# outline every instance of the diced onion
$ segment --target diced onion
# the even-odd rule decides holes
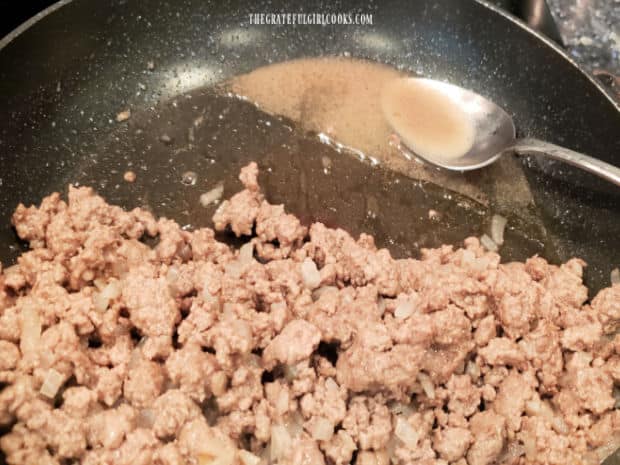
[[[296,411],[289,415],[285,424],[286,427],[291,440],[299,438],[303,431],[303,418],[300,412]]]
[[[224,185],[219,183],[216,187],[205,193],[201,194],[199,201],[202,206],[205,207],[209,206],[210,204],[217,203],[221,198],[223,194],[224,190]]]
[[[168,270],[167,274],[166,275],[166,280],[170,286],[174,284],[178,281],[179,277],[179,271],[177,266],[171,266]]]
[[[35,352],[39,349],[40,343],[42,326],[39,314],[36,308],[32,305],[25,305],[22,310],[21,315],[20,349],[23,355],[24,354]]]
[[[246,264],[250,263],[253,257],[254,246],[253,243],[249,242],[240,247],[238,261],[242,264]]]
[[[476,362],[472,361],[468,361],[466,367],[466,372],[472,379],[474,381],[478,380],[481,374],[479,365]]]
[[[435,390],[432,381],[428,375],[422,372],[417,374],[417,378],[424,392],[429,399],[435,399]]]
[[[301,265],[301,273],[304,284],[307,288],[311,289],[315,289],[320,286],[321,281],[321,277],[316,265],[314,261],[310,258],[306,258]]]
[[[525,411],[528,415],[533,416],[540,415],[541,413],[541,404],[539,399],[536,399],[528,401],[525,404]]]
[[[610,276],[611,285],[613,285],[620,284],[620,269],[618,268],[616,268],[611,271]]]
[[[540,400],[537,395],[534,399],[526,402],[525,406],[525,410],[528,415],[538,415],[548,420],[555,431],[560,434],[567,435],[570,431],[568,426],[560,415],[555,413],[549,402]]]
[[[218,397],[223,395],[226,391],[228,382],[228,377],[224,371],[217,371],[211,376],[210,383],[211,390],[214,395]]]
[[[334,429],[333,425],[330,421],[323,417],[316,417],[311,423],[309,431],[313,439],[320,441],[327,441],[331,439],[333,435]]]
[[[95,309],[96,310],[100,312],[104,312],[108,309],[109,300],[104,297],[101,292],[99,292],[94,294],[92,299],[93,301],[93,305]]]
[[[560,415],[555,415],[552,421],[552,426],[555,431],[560,434],[564,435],[568,435],[570,431],[568,426],[564,420]]]
[[[476,256],[474,252],[470,250],[466,249],[465,248],[462,252],[462,256],[461,261],[463,265],[467,265],[472,266],[475,264]]]
[[[64,381],[64,377],[55,369],[52,368],[48,370],[43,383],[39,392],[46,397],[52,399],[55,397]]]
[[[243,465],[257,465],[261,462],[261,458],[255,455],[248,451],[244,450],[239,450],[238,452],[238,456],[240,460]]]
[[[285,378],[289,381],[291,381],[295,379],[297,375],[297,370],[294,365],[291,365],[287,364],[283,366],[283,369]]]
[[[344,430],[339,430],[338,435],[342,441],[343,445],[346,449],[350,449],[353,450],[357,449],[357,446],[355,442],[352,438],[349,433],[348,433]]]
[[[273,425],[271,428],[270,457],[272,461],[277,461],[285,458],[291,449],[292,445],[292,439],[287,429],[282,425]]]
[[[330,392],[334,393],[339,391],[339,387],[335,380],[331,377],[327,377],[325,381],[325,387],[328,392]]]
[[[116,117],[116,121],[118,122],[122,122],[126,121],[131,117],[131,113],[130,109],[127,109],[117,113]]]
[[[399,303],[395,309],[394,314],[395,318],[400,320],[408,318],[412,314],[414,310],[413,303],[409,300],[404,300]]]
[[[101,291],[104,296],[112,300],[117,298],[120,297],[121,293],[121,289],[119,281],[113,280]]]
[[[502,245],[504,241],[504,233],[507,222],[507,220],[505,217],[498,215],[493,215],[491,222],[491,237],[494,242],[498,245]]]
[[[496,252],[498,251],[498,247],[496,243],[487,234],[483,234],[480,238],[480,242],[483,247],[492,252]]]
[[[200,438],[198,461],[200,465],[231,465],[235,462],[236,450],[232,444],[227,439],[226,441],[210,435],[210,436]]]
[[[97,311],[103,312],[107,310],[111,301],[117,298],[121,295],[121,287],[119,281],[113,280],[102,288],[100,292],[93,294],[93,305]]]
[[[396,418],[396,423],[394,432],[397,438],[403,442],[407,447],[411,449],[415,449],[417,445],[419,439],[419,435],[407,421],[401,417]]]

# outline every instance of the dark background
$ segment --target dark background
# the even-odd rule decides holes
[[[48,6],[56,2],[54,0],[0,0],[0,37],[4,36],[23,22]]]

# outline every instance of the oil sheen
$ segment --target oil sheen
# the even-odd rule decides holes
[[[381,95],[381,106],[386,119],[408,148],[421,157],[430,161],[450,161],[466,155],[473,145],[475,136],[475,126],[466,113],[461,110],[460,106],[433,81],[414,78],[398,78],[385,83]]]

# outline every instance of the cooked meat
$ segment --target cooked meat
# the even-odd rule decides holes
[[[277,362],[291,365],[303,360],[308,359],[318,346],[321,339],[321,332],[313,325],[304,320],[297,319],[290,322],[283,329],[266,347],[263,354],[263,360],[267,367],[272,367]]]
[[[498,254],[486,251],[475,238],[467,238],[462,249],[445,246],[423,252],[421,259],[395,260],[364,233],[356,240],[346,232],[316,223],[306,228],[281,205],[270,205],[259,188],[257,164],[252,163],[240,172],[245,189],[220,205],[214,217],[215,229],[243,236],[245,244],[238,251],[219,241],[209,227],[187,232],[174,222],[139,209],[128,212],[108,204],[88,188],[70,188],[67,203],[53,193],[38,206],[18,206],[12,220],[19,236],[31,244],[14,267],[0,269],[0,418],[0,425],[11,428],[0,440],[8,464],[203,464],[236,465],[298,464],[451,465],[598,463],[598,455],[620,441],[620,415],[613,393],[620,381],[620,337],[609,337],[620,326],[620,285],[603,290],[588,305],[582,278],[583,261],[574,259],[558,267],[537,256],[524,263],[501,264]],[[139,240],[145,235],[159,237],[153,249]]]

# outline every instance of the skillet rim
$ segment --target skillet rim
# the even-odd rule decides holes
[[[620,111],[620,100],[616,99],[614,95],[610,89],[604,85],[597,79],[582,65],[576,61],[561,47],[555,42],[545,35],[528,26],[524,21],[505,11],[496,5],[487,0],[473,0],[491,10],[513,24],[534,36],[540,41],[557,53],[589,80],[612,104],[619,113]]]
[[[554,52],[558,54],[590,82],[612,105],[620,113],[620,100],[616,99],[611,89],[605,86],[580,64],[570,57],[566,51],[546,36],[532,28],[523,21],[487,0],[474,0],[474,2],[484,7],[533,36],[548,47]],[[60,8],[73,2],[75,0],[59,0],[28,19],[0,39],[0,52],[12,42],[37,23]]]

